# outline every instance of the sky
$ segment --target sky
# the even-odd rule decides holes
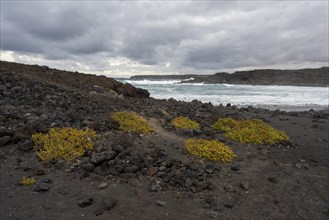
[[[268,68],[283,69],[314,68],[328,66],[329,53],[328,30],[328,12],[329,4],[327,0],[283,1],[256,0],[248,1],[77,1],[41,0],[35,1],[1,0],[1,60],[30,64],[47,65],[54,68],[118,77],[145,74],[212,74],[218,72]]]

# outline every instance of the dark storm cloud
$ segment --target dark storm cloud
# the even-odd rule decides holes
[[[141,64],[151,66],[155,68],[169,64],[173,71],[195,70],[200,72],[249,67],[262,67],[288,64],[293,63],[300,65],[304,63],[328,63],[328,1],[282,1],[278,2],[266,1],[254,1],[164,2],[108,2],[104,1],[94,2],[60,1],[56,2],[46,1],[1,1],[1,49],[11,51],[22,54],[27,53],[40,56],[47,60],[68,60],[81,62],[93,69],[104,70],[108,67],[108,59],[122,57]]]

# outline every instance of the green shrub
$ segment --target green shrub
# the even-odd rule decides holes
[[[33,185],[36,181],[33,177],[29,178],[30,177],[23,176],[21,180],[20,179],[20,184],[24,186],[26,186]]]
[[[258,119],[244,120],[238,121],[231,118],[218,118],[217,122],[212,125],[212,127],[218,130],[225,132],[225,136],[234,140],[244,143],[251,143],[262,144],[266,143],[273,144],[277,141],[282,140],[287,140],[289,139],[286,134],[282,131],[277,130],[262,121]]]
[[[191,154],[201,158],[213,161],[217,161],[225,163],[230,162],[236,156],[229,147],[224,144],[223,143],[216,140],[193,139],[192,139],[189,139],[185,140],[185,147],[189,154]]]
[[[178,117],[174,118],[171,122],[172,125],[177,128],[186,129],[192,129],[190,130],[198,129],[200,128],[200,124],[192,120],[191,120],[186,117]]]
[[[132,112],[118,112],[114,114],[113,113],[112,118],[120,124],[119,129],[128,132],[133,132],[144,133],[148,133],[152,131],[152,129],[148,122],[142,117]]]
[[[48,161],[53,159],[57,159],[62,158],[67,161],[71,161],[77,157],[81,157],[85,152],[85,151],[93,148],[93,144],[92,139],[96,137],[95,131],[91,129],[82,130],[78,130],[73,128],[51,128],[48,134],[36,133],[32,135],[32,139],[35,145],[34,149],[41,160]]]

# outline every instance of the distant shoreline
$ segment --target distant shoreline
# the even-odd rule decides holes
[[[143,80],[147,79],[152,80],[181,80],[181,83],[193,83],[216,84],[230,84],[253,85],[271,85],[294,86],[303,86],[324,87],[328,87],[329,77],[329,67],[320,67],[322,68],[311,69],[283,70],[265,69],[246,71],[241,71],[235,72],[231,74],[223,72],[210,75],[142,75],[138,75],[130,77],[129,79],[134,80]]]

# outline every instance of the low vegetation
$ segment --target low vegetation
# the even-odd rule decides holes
[[[277,141],[283,140],[287,140],[289,139],[285,132],[277,130],[269,125],[258,119],[244,120],[238,121],[234,119],[230,118],[218,118],[217,122],[212,125],[212,127],[218,130],[225,132],[225,136],[234,140],[244,143],[248,143],[265,144],[263,143],[273,144]]]
[[[147,120],[140,116],[135,113],[131,112],[116,112],[116,113],[112,115],[112,118],[120,124],[119,129],[123,131],[130,132],[145,133],[143,134],[148,133],[152,131],[152,129]]]
[[[236,156],[230,148],[223,143],[216,140],[193,139],[188,139],[186,140],[185,141],[185,147],[189,154],[191,154],[203,159],[214,161],[217,161],[225,163],[231,162],[234,157],[236,157]]]
[[[33,177],[29,177],[23,176],[21,180],[20,179],[20,184],[24,186],[26,186],[33,185],[36,181]]]
[[[32,135],[32,139],[35,145],[34,149],[41,160],[46,161],[62,158],[67,161],[71,161],[77,157],[82,157],[86,150],[91,150],[93,147],[93,140],[96,136],[95,131],[91,129],[81,130],[76,129],[72,128],[53,128],[46,134],[40,133],[36,133]]]
[[[178,117],[174,118],[171,122],[172,125],[177,128],[186,129],[192,129],[190,130],[198,129],[200,128],[200,124],[192,120],[191,120],[186,117]]]

